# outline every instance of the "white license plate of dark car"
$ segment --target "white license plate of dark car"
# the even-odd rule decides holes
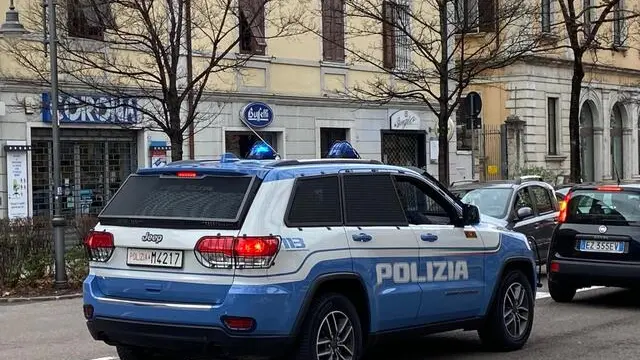
[[[624,253],[625,246],[624,242],[618,241],[611,241],[589,240],[580,240],[578,249],[581,251],[590,252],[613,253]]]
[[[150,249],[143,249],[129,248],[127,252],[127,265],[173,268],[181,268],[183,265],[183,252],[178,250]]]

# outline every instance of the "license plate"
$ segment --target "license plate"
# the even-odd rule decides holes
[[[624,242],[616,241],[607,241],[585,240],[581,240],[579,243],[579,251],[591,252],[614,253],[624,253]]]
[[[129,265],[158,267],[179,268],[183,267],[183,252],[176,250],[148,249],[139,249],[129,248],[127,255],[127,264]]]

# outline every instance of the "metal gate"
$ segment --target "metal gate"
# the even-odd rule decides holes
[[[426,153],[425,134],[422,132],[416,132],[386,131],[382,131],[382,147],[381,156],[382,160],[385,164],[403,166],[411,166],[422,167],[426,165]]]
[[[63,189],[62,212],[68,222],[67,231],[67,244],[76,241],[75,237],[77,220],[85,216],[94,216],[98,214],[128,175],[137,170],[137,153],[136,132],[121,130],[96,130],[62,129],[60,146],[61,160],[61,185]],[[52,142],[50,129],[32,129],[32,167],[33,189],[33,216],[53,216]]]
[[[480,142],[479,147],[482,151],[479,157],[481,181],[499,180],[503,179],[502,158],[503,146],[502,133],[500,125],[484,125],[479,135],[481,143]]]

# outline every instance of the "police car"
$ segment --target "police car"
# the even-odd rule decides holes
[[[99,215],[99,223],[84,242],[90,258],[90,273],[84,282],[84,314],[92,338],[116,347],[121,360],[147,359],[151,355],[175,359],[189,359],[200,356],[253,356],[301,359],[361,359],[366,349],[386,334],[416,335],[458,329],[477,330],[483,342],[497,351],[519,350],[529,338],[534,318],[534,293],[537,282],[533,253],[525,236],[480,223],[477,208],[457,201],[443,186],[409,169],[361,159],[348,143],[338,143],[330,155],[337,158],[310,160],[280,160],[256,150],[252,159],[239,159],[227,153],[220,160],[176,162],[162,168],[141,169],[129,177]]]

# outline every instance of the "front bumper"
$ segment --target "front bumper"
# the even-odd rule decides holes
[[[624,288],[640,286],[640,264],[636,263],[606,262],[559,259],[552,259],[549,265],[549,280],[556,283],[560,283],[576,287],[577,288],[593,286],[599,286],[622,287]],[[557,266],[557,269],[552,269]]]
[[[174,351],[187,354],[214,356],[218,355],[276,357],[284,355],[293,343],[289,337],[275,336],[262,336],[238,334],[231,334],[219,327],[192,326],[156,323],[100,317],[97,317],[87,321],[87,326],[93,338],[111,345],[125,345],[152,348],[156,350]]]

